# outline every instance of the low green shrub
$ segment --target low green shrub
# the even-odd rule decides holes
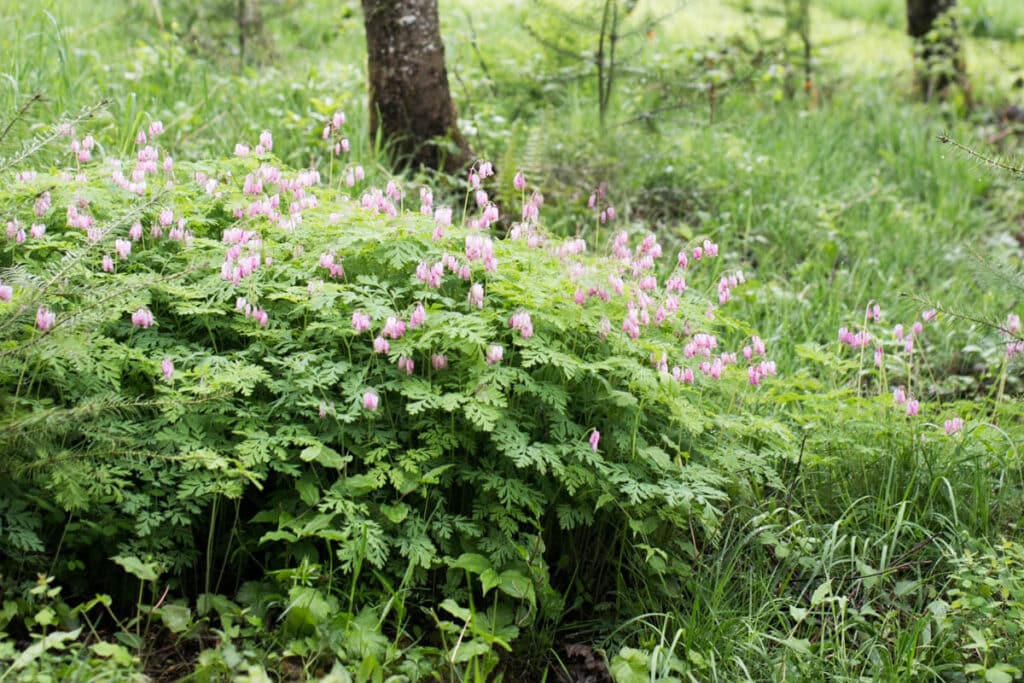
[[[729,497],[773,476],[769,460],[779,445],[757,435],[782,428],[755,415],[758,383],[775,373],[761,342],[719,308],[744,279],[723,267],[710,240],[687,250],[688,259],[665,254],[654,236],[612,235],[612,256],[589,255],[583,240],[550,238],[538,225],[539,194],[524,197],[524,217],[505,240],[487,233],[498,209],[475,187],[466,192],[481,208],[456,226],[424,189],[420,214],[407,212],[399,187],[363,188],[356,166],[325,190],[317,173],[278,167],[268,133],[251,152],[241,144],[234,158],[192,163],[173,161],[159,150],[160,125],[153,124],[131,160],[103,157],[69,125],[52,132],[74,150],[69,168],[40,171],[6,169],[0,207],[8,232],[0,253],[0,366],[2,410],[4,573],[13,578],[50,573],[72,598],[111,592],[117,614],[143,600],[110,561],[114,556],[157,597],[161,585],[188,601],[235,590],[243,581],[270,581],[259,590],[279,597],[261,613],[300,640],[340,612],[354,625],[369,607],[391,634],[458,640],[465,658],[482,656],[540,618],[558,620],[568,599],[586,612],[614,608],[624,575],[666,576],[683,572],[694,538],[714,531]],[[614,209],[595,196],[595,215],[614,216]],[[731,429],[745,413],[754,418],[751,429]],[[486,186],[489,164],[474,169]]]

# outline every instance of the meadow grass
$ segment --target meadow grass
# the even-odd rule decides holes
[[[670,247],[710,236],[753,282],[731,305],[772,347],[780,369],[793,383],[754,406],[765,414],[790,418],[807,430],[805,442],[778,459],[780,487],[764,491],[762,505],[731,509],[713,543],[694,549],[693,571],[656,588],[623,584],[619,601],[635,606],[635,616],[609,624],[598,616],[538,639],[591,638],[628,670],[626,646],[637,653],[637,680],[661,680],[688,671],[699,680],[915,680],[958,674],[963,647],[940,629],[937,601],[951,585],[952,558],[977,543],[995,545],[1019,520],[1024,483],[1016,442],[997,423],[1018,424],[1022,413],[1015,402],[995,403],[1002,350],[997,342],[977,343],[983,324],[947,315],[923,347],[924,374],[936,426],[947,408],[974,417],[973,447],[930,461],[915,431],[908,440],[904,420],[887,413],[890,385],[852,386],[835,330],[860,322],[869,301],[882,304],[887,325],[913,322],[932,301],[982,320],[999,321],[1019,302],[1019,291],[994,285],[981,258],[1018,264],[1019,182],[939,143],[940,132],[980,147],[990,111],[1012,97],[1003,65],[1024,57],[1018,38],[1024,7],[1013,0],[964,1],[969,69],[978,82],[977,116],[913,101],[910,46],[902,31],[902,3],[892,0],[820,0],[814,3],[815,93],[778,96],[782,86],[759,73],[748,84],[736,73],[715,104],[713,125],[695,58],[739,35],[750,45],[781,32],[783,20],[768,2],[708,2],[651,2],[637,12],[669,14],[628,65],[646,73],[686,75],[675,109],[638,122],[655,85],[626,75],[614,95],[609,129],[599,129],[592,77],[577,77],[585,65],[559,59],[531,40],[523,22],[540,22],[558,32],[561,20],[514,2],[486,8],[467,2],[441,2],[452,87],[469,140],[480,154],[499,162],[499,177],[523,166],[548,192],[547,221],[555,230],[605,244],[610,236],[584,216],[588,192],[605,180],[629,228],[656,230]],[[161,30],[146,2],[49,0],[26,7],[0,5],[0,106],[10,113],[35,92],[46,98],[16,130],[25,138],[42,122],[106,98],[111,104],[98,123],[100,144],[127,151],[138,123],[155,117],[166,122],[172,156],[218,156],[266,128],[274,130],[278,156],[298,168],[318,163],[336,183],[343,166],[325,159],[318,141],[323,118],[342,108],[349,116],[353,152],[376,182],[390,178],[385,147],[365,134],[364,52],[359,14],[343,3],[308,1],[270,28],[272,50],[262,63],[243,64],[228,50],[212,53],[188,47],[170,23]],[[894,363],[891,385],[915,373]],[[677,593],[676,605],[650,597]],[[864,442],[869,425],[881,432]]]

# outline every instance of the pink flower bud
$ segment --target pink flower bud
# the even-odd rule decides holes
[[[379,404],[379,396],[372,390],[368,390],[364,393],[363,400],[363,408],[374,413],[378,408]]]
[[[174,371],[174,365],[172,359],[169,357],[164,357],[161,364],[162,374],[167,382],[172,382]]]
[[[598,451],[601,435],[599,431],[595,429],[591,434],[588,441],[593,451],[596,452]]]

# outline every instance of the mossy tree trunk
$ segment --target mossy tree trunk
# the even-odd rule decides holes
[[[442,40],[440,34],[437,0],[362,0],[368,53],[369,111],[370,134],[375,136],[379,130],[395,155],[398,162],[455,172],[467,165],[473,155],[458,129],[456,112],[450,95]],[[450,140],[450,144],[438,143],[439,138]]]
[[[966,84],[965,69],[956,21],[951,12],[956,7],[956,0],[907,0],[907,32],[915,40],[916,78],[918,87],[925,99],[931,99],[935,94],[943,91],[952,83]]]

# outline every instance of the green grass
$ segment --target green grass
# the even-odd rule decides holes
[[[715,103],[713,126],[704,85],[711,76],[699,66],[714,48],[750,55],[781,33],[782,22],[772,3],[692,1],[633,44],[637,51],[615,92],[608,131],[599,130],[592,77],[572,78],[584,65],[545,52],[522,27],[527,20],[556,34],[567,29],[557,17],[514,2],[492,7],[455,0],[441,3],[452,88],[471,144],[509,176],[520,166],[546,190],[545,221],[560,232],[608,240],[585,216],[588,192],[604,181],[630,230],[656,230],[671,250],[697,237],[711,236],[752,281],[729,306],[770,344],[786,384],[753,407],[767,416],[791,421],[807,434],[799,449],[779,449],[778,479],[729,512],[714,540],[693,549],[689,574],[667,576],[661,586],[624,586],[619,601],[632,607],[631,617],[594,615],[551,636],[589,640],[629,669],[626,647],[634,649],[637,678],[689,674],[696,680],[916,680],[958,675],[964,662],[977,660],[943,625],[935,604],[948,597],[955,558],[976,543],[992,547],[1019,522],[1021,479],[1019,378],[1008,378],[1009,401],[995,403],[1002,352],[994,333],[978,323],[946,316],[921,345],[930,423],[956,411],[978,424],[968,444],[931,459],[920,437],[935,441],[936,429],[910,433],[902,416],[892,417],[888,389],[913,373],[894,363],[888,384],[854,391],[835,339],[838,326],[860,322],[867,302],[881,302],[887,325],[912,322],[931,301],[986,321],[1000,321],[1019,304],[1019,291],[989,277],[975,255],[1019,265],[1020,183],[938,143],[942,131],[984,150],[986,114],[1015,97],[1008,86],[1023,58],[1024,5],[1017,0],[974,0],[962,2],[978,113],[961,117],[955,104],[925,106],[913,100],[910,45],[903,33],[903,3],[896,0],[817,0],[812,21],[817,51],[814,99],[768,75],[770,65],[793,66],[782,53],[787,42],[770,42],[749,81],[742,58]],[[249,65],[228,52],[197,51],[173,31],[171,2],[161,31],[149,2],[48,0],[0,4],[0,112],[5,116],[36,92],[46,98],[15,131],[26,139],[38,124],[106,98],[111,103],[98,123],[100,145],[129,150],[137,122],[156,117],[167,123],[170,152],[183,158],[225,155],[237,141],[271,128],[280,158],[297,167],[323,163],[319,119],[342,107],[351,121],[353,154],[377,181],[390,176],[385,150],[366,135],[362,19],[351,3],[308,0],[268,24],[270,51]],[[667,1],[642,4],[637,16],[676,7]],[[673,108],[637,123],[636,116],[669,102]],[[754,452],[772,440],[750,438]]]

